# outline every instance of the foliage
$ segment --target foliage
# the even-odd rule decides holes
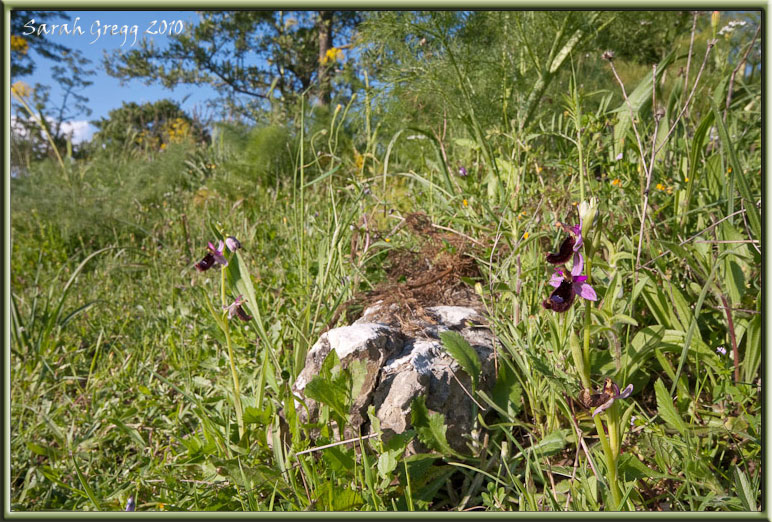
[[[52,24],[43,31],[41,29],[41,20],[51,21],[59,20],[71,27],[69,16],[61,12],[18,10],[13,10],[10,17],[11,51],[11,76],[16,79],[30,75],[34,72],[36,64],[32,51],[41,57],[57,61],[61,56],[71,52],[68,48],[51,40],[47,35],[51,30],[62,24]],[[30,34],[30,28],[35,32]]]
[[[12,121],[12,165],[15,170],[27,169],[32,161],[60,155],[59,151],[67,150],[69,156],[81,157],[83,150],[71,143],[72,131],[65,131],[65,123],[81,116],[91,115],[88,99],[80,92],[94,82],[86,79],[96,73],[87,66],[91,63],[78,51],[68,50],[64,48],[57,60],[60,64],[52,66],[52,77],[62,91],[62,98],[58,105],[54,105],[50,98],[50,86],[38,84],[32,87],[19,80],[12,85],[12,98],[15,115]]]
[[[169,48],[159,49],[146,42],[138,49],[123,53],[116,51],[104,64],[108,73],[122,79],[143,78],[148,82],[159,81],[165,86],[209,83],[223,95],[223,101],[233,114],[253,118],[263,109],[275,106],[276,110],[285,112],[293,109],[300,96],[312,90],[322,103],[329,103],[331,86],[330,77],[335,76],[339,62],[343,59],[342,44],[333,47],[334,38],[348,38],[359,18],[356,12],[343,11],[204,11],[199,23],[182,34],[171,35]]]
[[[124,102],[120,108],[112,110],[107,117],[93,122],[98,130],[94,137],[94,143],[119,151],[137,150],[153,152],[163,150],[171,144],[182,143],[201,143],[209,140],[209,135],[203,123],[195,120],[182,109],[177,102],[167,99],[140,104]]]

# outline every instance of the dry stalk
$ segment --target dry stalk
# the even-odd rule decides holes
[[[630,112],[631,123],[636,137],[643,169],[646,176],[646,185],[643,195],[644,199],[640,222],[639,237],[636,256],[634,280],[637,282],[643,238],[643,234],[648,208],[648,198],[655,156],[665,146],[692,101],[711,50],[715,46],[716,40],[709,40],[702,63],[689,95],[681,111],[672,124],[667,134],[660,144],[656,146],[656,137],[659,121],[655,116],[655,131],[653,137],[650,163],[646,164],[646,157],[639,131],[636,124],[634,111],[623,84],[613,64],[613,60],[609,60],[610,67],[621,89],[624,98]],[[652,80],[653,84],[652,91],[653,101],[656,97],[656,66],[653,71]],[[690,53],[693,48],[690,43]],[[657,107],[653,106],[654,111]]]

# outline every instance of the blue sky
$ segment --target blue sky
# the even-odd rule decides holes
[[[46,29],[50,30],[52,24],[68,23],[71,34],[60,34],[59,28],[46,36],[50,40],[81,52],[92,61],[91,67],[95,69],[97,74],[88,78],[93,84],[79,93],[89,99],[89,105],[93,112],[90,116],[80,115],[72,125],[75,131],[74,141],[78,141],[80,137],[88,139],[94,131],[93,126],[87,125],[87,121],[106,117],[109,111],[120,107],[123,102],[145,103],[167,98],[178,101],[189,114],[193,112],[206,113],[206,101],[216,96],[215,91],[207,85],[201,86],[184,85],[171,90],[165,88],[157,82],[146,86],[142,80],[131,80],[122,85],[119,80],[106,74],[102,62],[104,54],[119,50],[138,49],[142,38],[152,39],[157,47],[164,47],[169,39],[168,35],[146,34],[150,31],[158,31],[164,27],[162,20],[170,23],[179,19],[188,24],[197,22],[199,14],[194,11],[65,11],[70,17],[70,21],[66,22],[58,18],[37,18],[27,26],[35,30],[34,34],[21,35],[26,38],[35,38],[43,23],[47,24]],[[40,83],[51,87],[51,100],[54,105],[61,101],[61,91],[51,77],[50,68],[55,63],[33,54],[36,64],[35,72],[31,76],[20,78],[30,84]],[[106,26],[118,25],[117,34],[124,25],[128,28],[128,35],[103,33]],[[131,31],[138,33],[135,44]],[[83,34],[72,30],[76,27],[80,27]]]

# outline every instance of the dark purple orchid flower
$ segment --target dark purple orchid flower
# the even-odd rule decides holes
[[[556,269],[548,283],[557,289],[542,303],[544,308],[550,310],[557,312],[564,312],[568,310],[573,303],[575,295],[593,301],[597,300],[597,296],[593,288],[586,282],[587,276],[581,275],[583,268],[583,257],[579,252],[574,252],[573,257],[573,266],[570,274],[566,275],[564,271],[560,269]]]
[[[606,377],[603,389],[598,392],[593,394],[590,389],[586,388],[580,393],[578,398],[580,403],[587,408],[595,407],[596,408],[592,415],[593,417],[609,408],[617,400],[629,397],[632,393],[633,389],[633,385],[629,384],[624,390],[620,391],[618,385],[609,378]]]
[[[226,267],[229,263],[223,254],[224,245],[223,241],[219,241],[218,249],[210,242],[208,244],[209,251],[202,260],[198,262],[195,266],[198,271],[205,271],[213,267],[214,265],[219,264]]]
[[[558,265],[566,263],[574,252],[577,252],[583,243],[582,232],[582,227],[583,223],[580,215],[580,221],[578,225],[570,226],[558,221],[556,224],[569,234],[562,243],[557,253],[548,253],[546,258],[549,263]]]
[[[252,316],[248,315],[241,305],[246,301],[241,294],[236,299],[232,304],[227,306],[223,306],[223,310],[227,310],[230,319],[236,316],[243,321],[247,322],[251,320]]]
[[[133,512],[136,508],[135,499],[133,495],[128,498],[127,503],[125,509],[125,511],[129,512],[129,511]]]

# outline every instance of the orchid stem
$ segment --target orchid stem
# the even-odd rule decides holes
[[[240,397],[240,389],[238,377],[236,369],[234,356],[229,331],[229,326],[226,321],[225,334],[233,383],[234,393],[234,405],[236,412],[240,439],[243,439],[245,432],[242,407]]]
[[[618,422],[618,415],[615,415],[617,406],[618,405],[614,404],[607,410],[606,414],[608,421],[609,432],[607,437],[599,414],[593,417],[596,428],[606,460],[608,485],[612,495],[613,505],[613,510],[617,510],[621,509],[621,492],[619,488],[617,469],[617,462],[618,448],[615,453],[614,447],[618,447],[618,443],[614,440],[617,434],[616,425]],[[610,413],[613,409],[614,413]]]
[[[225,269],[223,266],[220,271],[221,275],[221,304],[223,308],[227,306],[226,299],[226,290],[225,273]]]
[[[591,369],[590,364],[590,350],[589,352],[590,338],[591,315],[592,311],[590,301],[585,301],[585,305],[584,310],[585,314],[584,318],[583,341],[583,352],[584,368],[586,380],[588,383],[590,380]],[[592,279],[591,271],[592,267],[592,249],[590,245],[586,243],[586,249],[587,257],[585,263],[587,279],[587,284],[592,284]]]
[[[224,326],[223,331],[225,335],[233,383],[234,405],[236,411],[237,421],[239,432],[239,438],[243,439],[245,432],[242,407],[240,397],[240,387],[235,362],[229,330],[229,321],[226,316],[223,322]],[[220,269],[221,275],[221,297],[223,309],[226,305],[226,293],[225,288],[226,284],[225,271],[224,267]]]

